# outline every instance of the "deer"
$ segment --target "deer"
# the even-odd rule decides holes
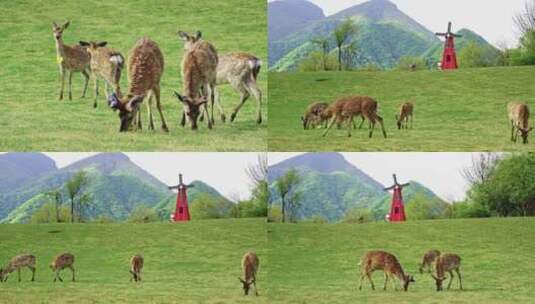
[[[182,94],[176,91],[174,93],[183,106],[183,110],[181,124],[184,128],[187,119],[190,121],[192,130],[197,130],[197,120],[202,110],[206,113],[208,124],[208,128],[211,129],[214,123],[213,112],[215,96],[215,90],[218,62],[218,55],[214,46],[209,42],[202,40],[202,33],[198,30],[195,36],[186,33],[182,31],[178,31],[178,35],[184,42],[184,52],[181,67],[183,83]],[[207,104],[209,98],[211,105],[211,115],[209,114]]]
[[[149,38],[145,37],[138,40],[129,53],[128,66],[128,72],[129,86],[127,95],[123,96],[120,91],[111,95],[108,99],[108,104],[114,111],[119,110],[120,126],[119,132],[125,132],[130,130],[133,123],[136,130],[142,130],[141,115],[139,106],[147,96],[148,100],[146,104],[149,118],[149,129],[154,131],[154,122],[152,112],[152,99],[156,98],[156,106],[161,118],[161,129],[165,132],[169,132],[165,118],[162,109],[160,99],[160,82],[164,69],[164,60],[163,55],[158,45]]]
[[[454,270],[457,274],[459,281],[460,290],[462,290],[462,279],[460,271],[461,261],[460,255],[452,254],[448,253],[439,256],[436,262],[435,269],[436,267],[436,276],[432,274],[432,276],[436,283],[436,288],[438,292],[443,290],[442,286],[442,282],[446,279],[445,272],[448,272],[450,275],[450,280],[447,289],[449,290],[451,286],[454,275],[453,274]]]
[[[71,270],[72,274],[72,280],[74,283],[75,279],[75,270],[73,265],[74,263],[74,255],[73,255],[69,253],[61,253],[55,257],[49,266],[54,273],[55,273],[54,282],[56,282],[56,280],[63,282],[63,280],[60,275],[60,273],[63,269],[68,268]]]
[[[97,100],[99,92],[98,85],[98,78],[100,77],[104,79],[105,85],[105,94],[107,100],[109,97],[109,87],[110,85],[115,93],[119,92],[120,88],[120,83],[121,73],[124,67],[125,60],[122,54],[112,49],[106,47],[107,43],[106,41],[101,42],[89,41],[91,42],[81,41],[79,43],[82,47],[86,47],[87,51],[90,55],[91,78],[94,80],[94,91],[95,91],[93,108],[97,108]]]
[[[309,105],[306,109],[303,116],[301,116],[301,120],[303,124],[303,127],[306,131],[310,126],[314,127],[319,123],[322,123],[327,120],[327,116],[323,116],[323,112],[328,108],[329,104],[325,102],[316,102]]]
[[[136,282],[141,281],[141,271],[143,267],[144,261],[143,257],[142,256],[138,254],[131,257],[130,263],[131,265],[130,273],[132,274],[132,278],[129,280],[132,281],[132,279]]]
[[[440,255],[441,254],[439,250],[433,249],[426,252],[423,257],[419,268],[419,272],[422,274],[426,268],[429,273],[431,273],[432,267],[433,264]]]
[[[222,122],[225,122],[226,116],[221,105],[220,95],[217,86],[230,84],[234,90],[240,94],[240,102],[234,109],[230,118],[230,122],[234,121],[238,113],[241,108],[251,95],[255,98],[257,102],[256,123],[261,125],[262,121],[261,107],[262,101],[262,93],[257,84],[257,78],[263,63],[258,57],[247,53],[239,52],[237,53],[231,53],[218,56],[218,61],[216,79],[215,97],[215,102],[218,107],[221,117]]]
[[[528,135],[534,128],[529,126],[530,110],[528,105],[524,103],[510,102],[507,107],[509,119],[511,123],[511,141],[516,143],[518,138],[518,134],[520,133],[524,144],[528,144]]]
[[[244,279],[238,277],[239,281],[243,284],[244,295],[248,295],[251,285],[254,285],[255,295],[257,296],[259,295],[257,290],[256,283],[256,274],[258,270],[259,266],[259,259],[255,252],[247,252],[242,259],[242,268]]]
[[[64,92],[65,75],[68,71],[68,78],[69,100],[72,100],[72,72],[80,72],[85,79],[83,91],[81,98],[85,98],[86,93],[90,76],[90,56],[86,49],[79,45],[69,46],[63,43],[63,31],[68,28],[70,23],[69,20],[60,26],[55,22],[52,23],[52,29],[55,41],[56,48],[57,62],[59,68],[60,78],[60,87],[59,100],[63,100]]]
[[[0,268],[0,282],[5,282],[8,278],[10,273],[14,272],[16,270],[18,273],[18,282],[21,282],[21,268],[26,267],[31,270],[32,276],[31,281],[35,281],[36,263],[36,257],[30,254],[24,254],[22,255],[18,255],[12,258],[9,262],[4,268]]]
[[[397,125],[399,130],[404,129],[408,129],[409,127],[409,119],[410,121],[410,127],[412,130],[413,124],[413,111],[414,107],[413,103],[409,102],[405,102],[400,106],[399,111],[399,112],[395,117],[397,121]]]
[[[325,110],[326,114],[331,116],[331,119],[326,130],[323,134],[324,138],[332,127],[334,123],[343,123],[345,120],[348,124],[348,137],[351,137],[351,127],[354,126],[354,118],[360,116],[369,121],[370,123],[369,138],[372,138],[374,129],[377,122],[380,124],[384,138],[388,138],[384,127],[383,118],[377,114],[378,103],[372,97],[351,96],[343,97],[332,104]]]
[[[384,251],[370,251],[363,256],[359,264],[361,267],[361,273],[359,290],[362,290],[362,284],[365,278],[369,280],[372,290],[376,290],[372,278],[372,273],[377,270],[383,270],[385,278],[384,289],[386,291],[389,278],[391,278],[396,291],[397,287],[393,280],[396,278],[403,283],[403,290],[407,291],[410,283],[415,282],[413,276],[405,274],[398,260],[394,255]]]

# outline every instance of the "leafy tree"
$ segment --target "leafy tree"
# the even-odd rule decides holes
[[[73,177],[67,182],[66,187],[68,196],[71,206],[71,223],[74,223],[75,217],[76,204],[78,200],[82,197],[82,191],[84,187],[88,181],[88,177],[85,171],[80,171],[75,173]]]
[[[159,220],[159,219],[158,215],[156,211],[143,205],[139,205],[132,211],[127,219],[127,222],[134,223],[146,223],[155,222]]]
[[[224,200],[217,200],[212,196],[208,194],[204,193],[196,197],[192,202],[189,209],[190,213],[192,219],[208,219],[227,218],[231,217],[234,210],[231,205],[235,205],[233,203],[222,201]]]
[[[320,52],[312,52],[307,59],[302,60],[299,64],[298,69],[299,71],[304,72],[320,71],[324,70],[331,71],[337,69],[337,61],[336,57],[331,55],[327,55],[324,59],[323,56]],[[325,59],[325,66],[323,65]]]
[[[357,30],[356,26],[352,20],[348,18],[344,21],[337,27],[335,28],[334,33],[334,37],[336,45],[338,52],[338,70],[341,71],[342,69],[342,47],[347,41],[349,37],[354,34]]]
[[[311,40],[312,43],[320,47],[321,51],[321,62],[322,70],[326,71],[327,69],[327,63],[329,43],[327,38],[316,38]]]
[[[59,188],[45,193],[46,196],[52,200],[53,200],[56,218],[57,223],[62,221],[62,220],[60,216],[60,209],[63,203],[63,199],[62,194],[60,189]]]
[[[470,42],[467,46],[460,51],[459,56],[459,63],[461,67],[465,67],[469,68],[476,67],[482,67],[486,65],[484,59],[484,52],[482,47],[478,44],[474,42]]]
[[[278,193],[281,198],[281,202],[282,222],[284,223],[286,220],[286,215],[289,208],[292,215],[295,214],[295,207],[299,204],[300,196],[295,190],[300,181],[300,178],[297,171],[294,169],[289,170],[282,176],[276,181],[276,189]]]
[[[409,220],[421,220],[434,219],[438,217],[435,211],[435,206],[437,206],[437,202],[433,202],[433,199],[430,199],[421,193],[416,193],[412,199],[407,202],[406,211],[408,221]]]
[[[342,222],[349,223],[355,223],[359,224],[371,222],[374,220],[374,216],[372,212],[372,211],[367,208],[360,208],[356,207],[358,208],[354,208],[347,211],[342,220]]]
[[[70,212],[68,208],[62,206],[58,210],[53,202],[49,202],[44,204],[31,215],[30,222],[33,223],[56,223],[68,221],[70,216]]]

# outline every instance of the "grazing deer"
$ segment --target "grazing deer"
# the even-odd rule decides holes
[[[427,269],[430,274],[432,269],[432,265],[440,255],[441,254],[439,250],[429,250],[429,251],[425,253],[422,259],[422,262],[418,271],[422,274],[425,269]]]
[[[50,265],[51,270],[55,273],[54,281],[55,283],[58,278],[60,280],[59,281],[63,282],[62,277],[61,279],[60,273],[63,269],[68,268],[72,271],[72,281],[75,281],[75,270],[73,265],[74,261],[74,257],[72,254],[68,253],[63,253],[58,255],[53,259],[53,260]]]
[[[317,102],[308,106],[305,111],[303,116],[301,116],[302,123],[305,130],[309,129],[310,126],[314,127],[318,124],[327,121],[327,117],[323,115],[324,111],[328,108],[329,104],[325,102]]]
[[[414,278],[407,274],[405,274],[400,264],[395,256],[384,251],[370,251],[363,256],[359,264],[361,267],[361,274],[359,290],[362,290],[362,283],[366,277],[369,281],[373,290],[376,290],[372,278],[372,273],[377,270],[383,270],[385,278],[384,287],[386,291],[389,278],[391,278],[395,289],[398,290],[394,280],[397,277],[399,281],[403,283],[404,292],[408,290],[409,283],[415,282]]]
[[[230,84],[240,95],[240,102],[235,108],[231,115],[230,121],[233,122],[242,106],[251,95],[257,100],[257,124],[261,124],[262,120],[261,108],[262,98],[262,93],[257,84],[257,78],[262,65],[262,61],[254,55],[243,53],[231,53],[218,56],[218,61],[216,79],[216,85],[218,86],[226,84]],[[222,121],[225,122],[226,118],[224,111],[221,105],[219,91],[216,86],[215,93],[215,102],[220,112]]]
[[[326,114],[331,116],[331,120],[326,130],[323,135],[325,137],[335,122],[336,123],[341,123],[345,121],[348,123],[348,136],[351,137],[351,127],[354,126],[354,118],[360,116],[369,121],[370,125],[369,138],[372,138],[376,122],[380,124],[384,138],[388,138],[384,127],[383,120],[384,119],[377,114],[378,103],[370,97],[350,96],[339,99],[325,110]]]
[[[69,100],[72,100],[72,72],[81,72],[85,79],[84,87],[82,95],[83,99],[86,94],[90,73],[90,57],[85,48],[79,45],[72,46],[65,45],[63,42],[62,36],[65,29],[69,26],[70,22],[68,21],[60,26],[54,21],[52,28],[55,40],[56,47],[57,61],[59,67],[60,77],[60,91],[59,100],[63,99],[65,76],[66,72],[68,71]]]
[[[8,264],[4,268],[0,268],[0,282],[4,282],[7,281],[9,274],[17,270],[18,274],[18,281],[21,282],[21,267],[28,267],[32,272],[32,277],[31,281],[35,281],[36,263],[36,257],[32,255],[19,255],[12,258]]]
[[[436,262],[435,269],[436,267],[436,276],[432,274],[432,277],[435,279],[437,291],[443,290],[442,286],[442,282],[446,279],[445,272],[449,272],[450,276],[450,280],[447,289],[449,290],[451,286],[454,275],[453,274],[454,270],[457,274],[459,281],[460,290],[462,290],[462,280],[460,270],[461,263],[461,259],[458,255],[454,254],[444,254],[439,256]]]
[[[130,261],[131,267],[130,272],[132,275],[135,282],[141,281],[141,271],[143,267],[144,261],[143,257],[140,255],[133,255]],[[132,277],[131,280],[129,281],[132,281]]]
[[[139,106],[148,94],[147,108],[149,119],[149,129],[154,131],[154,122],[152,112],[152,100],[154,96],[156,100],[156,106],[160,115],[161,121],[161,127],[164,132],[169,132],[164,115],[162,111],[160,99],[160,82],[164,69],[164,61],[162,52],[156,43],[148,38],[141,38],[129,53],[128,66],[129,87],[127,96],[122,96],[120,92],[112,94],[108,99],[108,103],[111,108],[115,110],[119,110],[120,126],[120,132],[126,132],[131,128],[133,120],[136,129],[142,129],[141,118],[141,114]]]
[[[399,110],[399,114],[395,116],[397,123],[398,129],[408,129],[409,127],[409,119],[410,121],[410,127],[412,130],[413,124],[413,111],[414,107],[413,103],[409,102],[406,102],[401,105]]]
[[[258,270],[259,266],[259,259],[255,252],[249,252],[244,255],[242,262],[242,269],[244,274],[244,278],[238,278],[243,285],[244,295],[248,295],[249,291],[251,285],[254,285],[255,293],[256,297],[259,295],[257,290],[256,283],[256,274]]]
[[[106,47],[107,43],[106,41],[102,42],[92,42],[79,41],[80,45],[87,48],[87,52],[89,53],[91,58],[90,62],[92,79],[94,79],[94,87],[95,91],[94,102],[94,107],[97,108],[98,88],[98,77],[103,78],[105,83],[105,93],[106,99],[110,98],[108,94],[109,88],[107,88],[111,85],[115,93],[121,95],[119,91],[120,89],[120,79],[125,60],[121,53],[118,52]]]
[[[518,133],[520,133],[523,140],[523,144],[528,144],[528,137],[529,133],[533,130],[533,127],[529,127],[530,110],[528,105],[524,103],[516,103],[512,102],[508,104],[508,114],[512,129],[511,134],[511,141],[516,143],[518,138]]]
[[[186,119],[190,121],[192,130],[197,130],[197,120],[201,111],[206,112],[208,124],[208,128],[211,129],[214,122],[213,114],[216,79],[218,63],[218,57],[217,52],[213,45],[201,39],[202,35],[199,30],[194,37],[182,31],[178,31],[178,36],[185,42],[182,63],[183,95],[175,91],[175,95],[183,105],[184,109],[182,116],[181,125],[185,127]],[[207,102],[210,97],[211,105],[211,116],[208,112]]]

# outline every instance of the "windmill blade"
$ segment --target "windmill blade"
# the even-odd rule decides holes
[[[196,186],[194,184],[190,184],[185,186],[188,188],[192,188]]]
[[[394,186],[390,186],[392,187],[384,188],[382,189],[385,191],[389,191],[394,189],[396,187]]]
[[[168,186],[168,189],[172,190],[173,189],[177,189],[180,187],[178,186]]]
[[[448,34],[446,33],[435,33],[435,35],[440,36],[445,36]]]
[[[448,25],[448,31],[446,32],[451,33],[452,23],[453,22],[449,22]]]
[[[400,187],[405,187],[410,185],[410,183],[404,183],[406,184],[401,184]]]

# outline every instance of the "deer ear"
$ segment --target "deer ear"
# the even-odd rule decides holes
[[[96,46],[99,47],[103,47],[107,45],[107,41],[105,41],[103,42],[97,43]]]
[[[201,31],[197,31],[196,34],[196,35],[195,39],[198,40],[202,38],[202,32]]]
[[[181,94],[176,91],[174,91],[174,95],[178,98],[180,102],[185,103],[187,103],[184,96],[180,95]]]
[[[136,95],[130,99],[127,103],[125,107],[126,110],[130,112],[133,112],[134,110],[138,110],[140,104],[143,100],[144,99],[144,95]]]
[[[183,31],[179,30],[177,33],[180,38],[185,41],[188,41],[189,37],[189,35]]]
[[[243,281],[239,276],[238,279],[238,280],[243,283],[245,283],[244,279]]]
[[[90,44],[88,42],[84,41],[79,41],[79,45],[84,46],[89,46]]]
[[[67,21],[63,26],[64,29],[68,28],[69,24],[70,26],[70,21]]]
[[[56,22],[52,22],[53,27],[57,28],[58,26],[58,24]]]
[[[113,109],[114,111],[122,107],[122,104],[116,93],[114,93],[108,97],[108,103],[109,107]]]
[[[208,101],[206,96],[202,96],[197,103],[198,106],[199,104],[199,106],[207,103],[207,101]]]

